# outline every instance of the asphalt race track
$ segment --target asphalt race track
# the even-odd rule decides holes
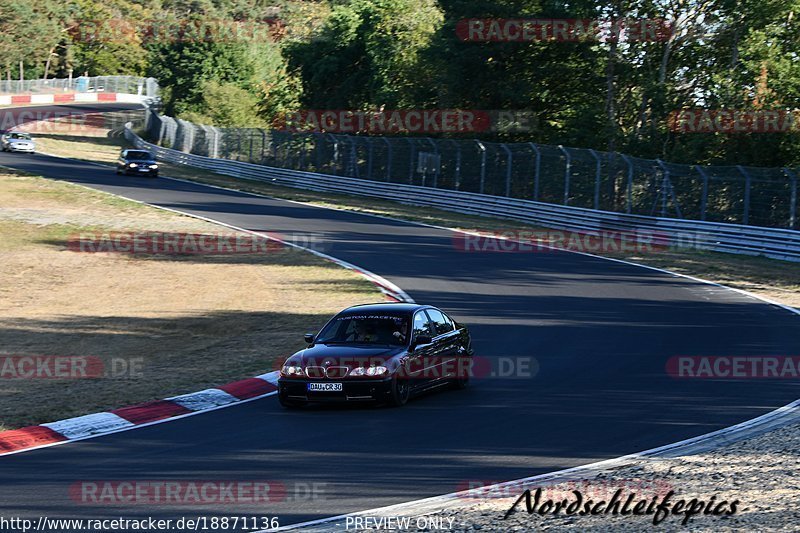
[[[282,410],[274,397],[146,428],[0,458],[0,514],[79,518],[212,515],[278,516],[282,525],[454,492],[470,480],[509,480],[613,457],[692,437],[758,416],[799,398],[794,380],[692,380],[671,378],[665,371],[666,360],[675,355],[800,355],[800,316],[725,289],[621,263],[569,253],[466,253],[456,250],[452,232],[351,213],[323,209],[171,180],[115,176],[113,169],[45,156],[0,153],[0,165],[72,182],[258,231],[318,236],[326,253],[386,277],[419,302],[443,307],[471,328],[477,355],[493,358],[535,358],[539,368],[533,377],[485,377],[466,390],[428,395],[402,408],[324,408],[291,413]],[[86,480],[277,480],[289,488],[289,497],[268,507],[142,506],[99,507],[74,503],[67,494],[72,483]],[[292,489],[322,483],[321,498],[292,498]]]

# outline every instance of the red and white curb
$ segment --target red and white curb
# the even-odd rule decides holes
[[[19,452],[126,430],[209,411],[265,397],[276,393],[278,372],[271,372],[266,374],[193,393],[121,408],[106,412],[96,413],[20,429],[0,432],[0,456]]]
[[[4,106],[24,104],[43,104],[76,103],[111,102],[128,103],[142,103],[145,98],[141,95],[122,93],[86,92],[72,93],[34,94],[0,95],[0,106]]]

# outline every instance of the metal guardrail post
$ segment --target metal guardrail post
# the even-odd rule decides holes
[[[601,161],[595,150],[589,149],[590,154],[595,158],[596,162],[595,186],[594,193],[594,209],[600,209],[600,198],[601,176]]]
[[[568,205],[569,199],[570,182],[571,164],[571,155],[562,145],[558,145],[558,147],[562,152],[565,156],[565,163],[564,190],[564,198],[563,205]]]
[[[790,179],[790,203],[789,226],[790,229],[794,229],[796,224],[797,204],[797,175],[793,171],[788,168],[783,168],[784,171]]]
[[[484,194],[485,183],[486,161],[486,150],[485,146],[481,141],[475,140],[474,142],[477,144],[481,152],[480,180],[479,185],[479,193]]]
[[[501,146],[506,151],[507,155],[506,181],[505,186],[505,196],[510,198],[511,188],[512,169],[513,159],[513,155],[511,151],[508,147],[506,143],[502,143]]]
[[[628,167],[627,179],[626,186],[626,213],[629,214],[632,212],[632,201],[633,179],[634,167],[632,162],[628,156],[624,154],[619,154]]]
[[[380,138],[386,143],[387,147],[387,159],[386,174],[385,181],[389,183],[391,179],[392,157],[392,148],[391,143],[388,138],[384,137]]]
[[[700,216],[700,220],[705,222],[706,217],[708,194],[709,180],[708,176],[701,166],[695,165],[694,167],[698,172],[701,176],[703,181],[702,184]]]
[[[743,217],[743,224],[748,226],[749,222],[750,207],[751,187],[751,176],[741,165],[737,165],[737,169],[745,178],[745,183]]]
[[[534,177],[533,200],[538,201],[539,194],[540,180],[541,151],[535,143],[530,142],[527,144],[531,147],[535,154],[534,173]]]

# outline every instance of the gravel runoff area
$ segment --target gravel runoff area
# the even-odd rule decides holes
[[[383,522],[383,527],[376,527],[381,517],[401,524],[404,517],[409,521],[406,530],[491,531],[666,531],[720,532],[737,531],[797,531],[800,526],[800,476],[800,424],[796,415],[789,425],[708,451],[671,457],[640,458],[624,467],[594,472],[588,475],[576,474],[571,481],[549,482],[492,490],[480,489],[481,482],[464,482],[464,488],[479,487],[451,503],[443,504],[438,511],[428,515],[429,510],[392,515],[392,510],[369,517],[370,522],[352,522],[347,531],[370,531],[389,529],[390,522]],[[628,495],[636,493],[628,509],[634,509],[638,501],[662,503],[671,491],[668,501],[672,510],[681,499],[689,506],[695,498],[700,512],[690,517],[684,526],[685,508],[680,514],[658,515],[660,521],[655,525],[656,505],[651,514],[621,516]],[[563,509],[557,515],[547,501],[573,503],[578,499],[573,491],[582,492],[581,511],[589,500],[596,504],[602,501],[609,502],[620,488],[620,514],[566,515]],[[536,503],[536,490],[541,487],[541,495],[533,513],[528,514],[525,499],[520,500],[513,513],[504,518],[526,488],[531,490],[531,504]],[[735,514],[728,514],[733,502],[737,502]],[[714,516],[715,509],[723,514]]]

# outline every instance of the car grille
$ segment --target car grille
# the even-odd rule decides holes
[[[333,366],[325,368],[318,366],[308,366],[304,369],[306,370],[306,375],[310,378],[318,379],[326,377],[332,379],[343,379],[348,373],[348,367],[342,366]]]

